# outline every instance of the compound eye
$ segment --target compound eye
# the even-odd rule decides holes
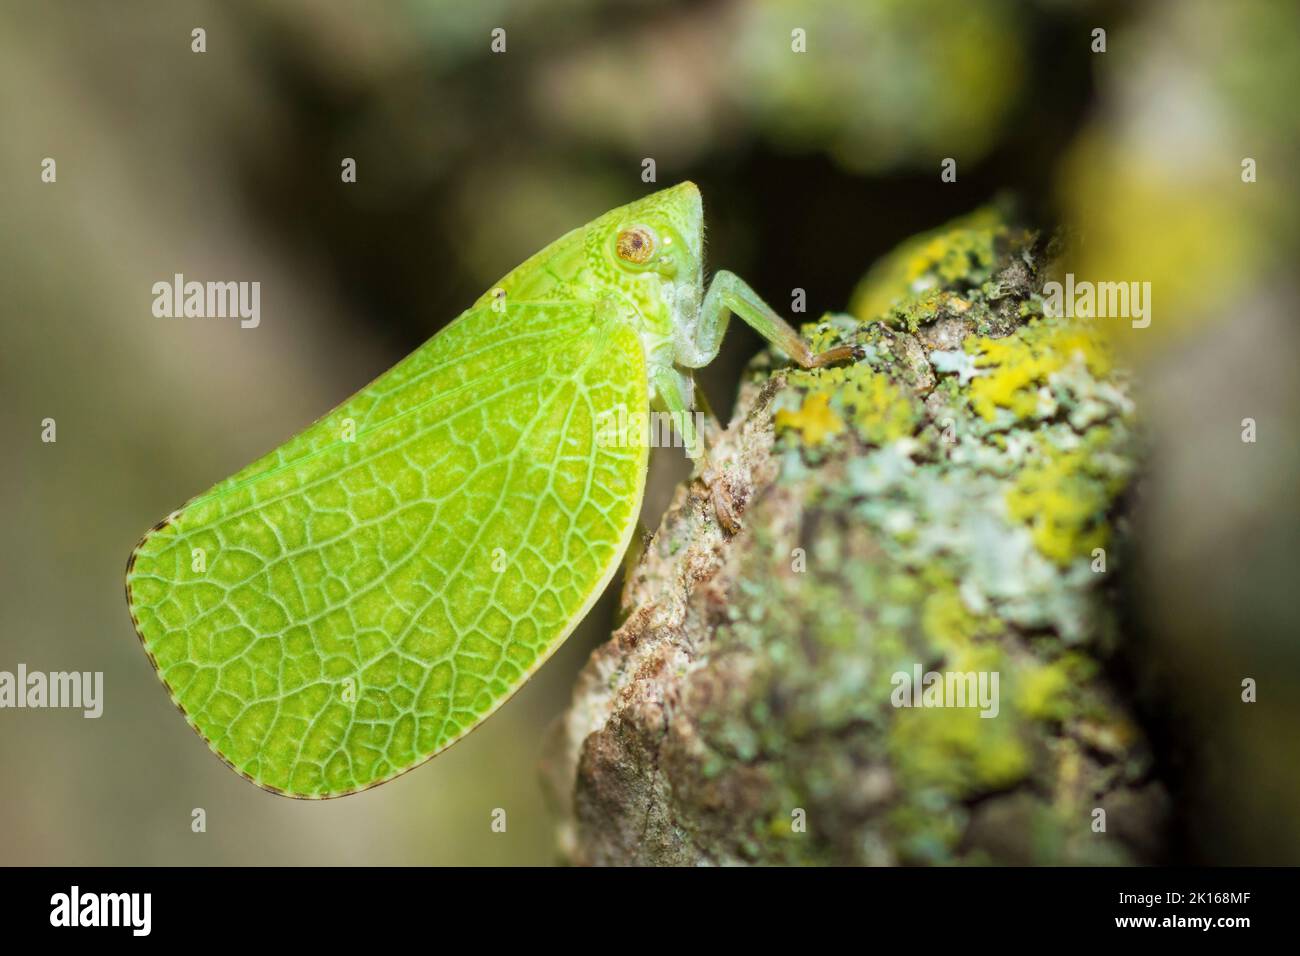
[[[635,264],[644,264],[653,256],[655,249],[655,239],[653,234],[648,228],[641,226],[636,226],[619,232],[616,241],[616,253],[620,259]]]

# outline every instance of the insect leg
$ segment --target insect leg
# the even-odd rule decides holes
[[[704,297],[694,329],[694,342],[678,343],[678,361],[687,367],[696,368],[708,364],[717,354],[731,314],[735,314],[803,368],[814,368],[862,357],[855,346],[841,346],[816,354],[798,332],[765,303],[749,285],[733,273],[723,270],[716,274]]]
[[[741,527],[736,509],[720,472],[713,465],[699,429],[696,424],[692,399],[695,392],[694,380],[669,367],[661,367],[652,374],[659,400],[671,415],[681,434],[687,454],[698,464],[700,477],[708,488],[716,517],[720,525],[731,534],[737,533]]]
[[[693,397],[695,390],[693,379],[668,366],[661,366],[652,373],[652,381],[659,401],[671,416],[674,425],[680,434],[686,454],[703,467],[707,465],[707,455],[701,434],[696,424]]]

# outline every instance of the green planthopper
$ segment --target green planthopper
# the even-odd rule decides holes
[[[574,630],[614,575],[637,525],[648,460],[648,443],[599,441],[602,419],[613,409],[662,409],[691,432],[696,395],[691,372],[715,358],[731,313],[737,315],[805,368],[853,359],[848,347],[817,354],[737,276],[721,271],[704,290],[702,203],[697,186],[687,182],[618,208],[565,235],[522,264],[419,349],[306,430],[170,515],[146,535],[129,558],[126,600],[145,651],[187,721],[227,765],[266,790],[297,797],[333,797],[360,791],[412,769],[464,736],[502,705]],[[737,518],[713,477],[697,433],[683,436],[712,490],[718,521],[735,531]]]

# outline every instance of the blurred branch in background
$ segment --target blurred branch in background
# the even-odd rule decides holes
[[[1300,120],[1293,104],[1300,73],[1293,40],[1300,31],[1300,10],[1294,4],[1196,2],[1151,5],[1130,29],[1116,36],[1098,74],[1101,101],[1060,172],[1059,201],[1080,242],[1071,269],[1081,278],[1150,281],[1153,294],[1150,328],[1111,323],[1115,338],[1139,369],[1140,403],[1152,444],[1148,474],[1139,494],[1139,553],[1130,574],[1134,618],[1131,639],[1150,718],[1164,733],[1162,752],[1183,778],[1181,823],[1194,858],[1212,861],[1294,863],[1300,858],[1300,768],[1295,759],[1300,710],[1300,619],[1291,593],[1300,535],[1300,446],[1295,432],[1300,386],[1293,358],[1300,350],[1294,265],[1300,244],[1293,170],[1300,159]],[[1242,703],[1245,679],[1258,682],[1259,704]],[[1248,419],[1259,431],[1247,442]]]

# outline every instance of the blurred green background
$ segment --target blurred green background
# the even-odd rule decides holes
[[[1006,193],[1030,221],[1073,236],[1078,274],[1154,284],[1152,328],[1115,331],[1138,371],[1153,454],[1132,513],[1138,551],[1123,569],[1131,606],[1124,677],[1155,739],[1176,799],[1178,858],[1206,862],[1300,862],[1300,674],[1294,564],[1300,539],[1294,260],[1300,248],[1295,199],[1300,15],[1287,3],[892,0],[681,2],[565,0],[90,3],[9,1],[0,7],[0,430],[1,437],[0,669],[104,671],[105,714],[96,721],[65,711],[0,711],[0,863],[550,863],[555,838],[536,770],[546,725],[564,708],[575,672],[613,623],[613,594],[509,706],[438,760],[379,789],[337,801],[303,804],[262,793],[219,764],[175,712],[137,645],[122,596],[123,563],[142,532],[170,510],[283,441],[416,347],[511,268],[564,231],[652,189],[693,178],[705,194],[710,266],[736,270],[781,310],[796,287],[807,291],[809,318],[846,307],[857,279],[896,242]],[[178,272],[196,280],[260,280],[262,324],[153,318],[151,285]],[[737,323],[703,384],[723,417],[756,338]],[[669,455],[654,463],[645,511],[652,526],[685,467]],[[1260,703],[1239,703],[1241,677],[1260,681]],[[1240,442],[1242,418],[1258,419],[1258,443]],[[358,183],[340,183],[342,158],[357,159]],[[943,158],[958,160],[957,183],[939,182]],[[507,53],[489,52],[492,28],[506,29]],[[57,444],[39,441],[43,418],[57,420]],[[1241,182],[1242,158],[1258,161],[1258,183]],[[43,158],[57,160],[58,183],[41,183]],[[642,159],[656,160],[658,183],[641,182]],[[195,807],[207,810],[207,833],[190,832]],[[496,807],[508,811],[507,833],[489,829]],[[206,30],[206,53],[190,52],[193,28]],[[793,28],[806,30],[807,53],[791,52]],[[1091,50],[1095,27],[1107,29],[1105,54]]]

